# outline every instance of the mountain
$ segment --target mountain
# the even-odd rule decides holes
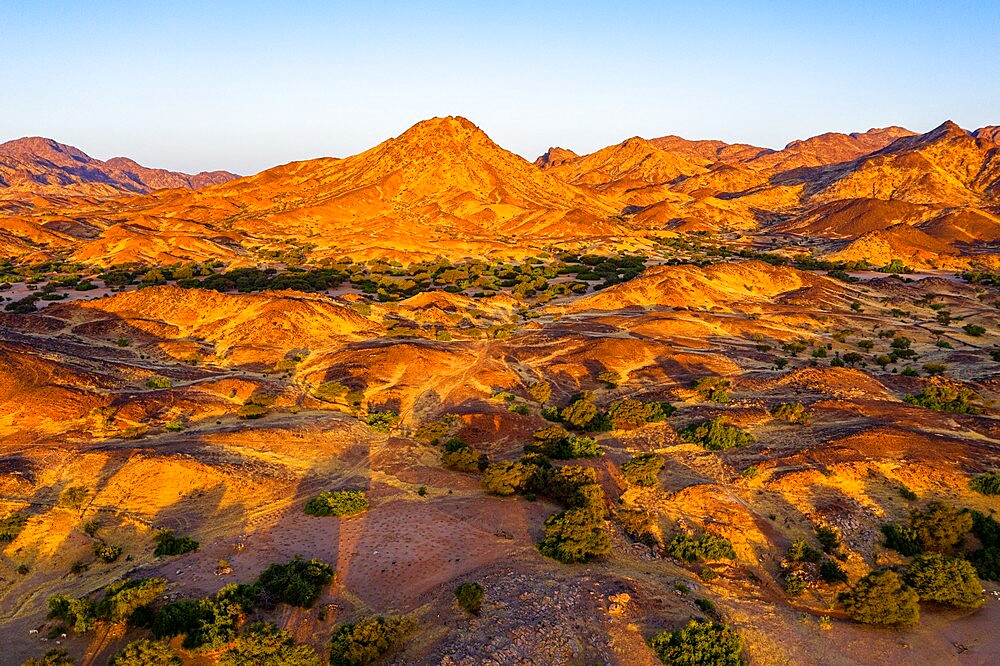
[[[127,158],[119,157],[104,161],[93,158],[76,148],[43,137],[28,137],[0,144],[0,198],[8,199],[33,194],[51,196],[76,195],[102,197],[112,197],[124,194],[144,194],[158,189],[171,188],[195,189],[236,179],[237,175],[223,171],[203,172],[194,175],[144,167]]]
[[[619,209],[590,192],[546,174],[522,158],[495,145],[483,131],[464,118],[452,117],[427,120],[367,151],[344,159],[324,158],[282,165],[253,176],[194,191],[170,190],[114,203],[111,226],[79,250],[77,257],[89,261],[118,256],[138,261],[149,246],[146,240],[176,230],[186,236],[218,240],[223,246],[285,244],[290,237],[312,246],[312,257],[354,255],[401,259],[477,256],[487,254],[524,255],[555,241],[577,243],[628,235],[625,229],[611,219]],[[231,249],[222,248],[219,256],[230,255]],[[133,222],[138,216],[143,220],[141,227]]]

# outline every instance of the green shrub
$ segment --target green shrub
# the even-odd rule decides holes
[[[650,545],[655,545],[659,541],[657,533],[656,515],[652,512],[640,509],[626,508],[619,508],[614,511],[615,518],[627,536],[636,541]]]
[[[981,494],[991,496],[1000,495],[1000,473],[995,472],[982,474],[973,478],[969,484],[971,489]]]
[[[505,496],[532,491],[536,491],[544,480],[546,470],[551,467],[543,457],[524,456],[521,460],[515,461],[491,463],[486,467],[481,483],[488,493]]]
[[[659,472],[665,466],[665,461],[662,456],[652,453],[638,454],[622,464],[621,471],[630,484],[647,487],[656,485]]]
[[[394,411],[388,410],[371,412],[366,416],[365,421],[373,431],[383,433],[388,433],[399,423],[399,414]]]
[[[556,425],[536,431],[534,435],[535,441],[524,448],[526,452],[540,453],[550,458],[559,459],[592,458],[601,456],[604,452],[593,438],[582,436],[571,436],[561,427]]]
[[[807,586],[807,582],[801,573],[796,571],[786,573],[785,580],[785,588],[786,594],[793,597],[798,596],[804,592]]]
[[[165,642],[142,639],[130,643],[123,649],[110,658],[107,666],[181,666],[183,661],[171,647]]]
[[[955,507],[939,502],[931,502],[924,511],[912,511],[910,522],[916,533],[923,550],[944,553],[949,552],[961,544],[965,536],[973,528],[973,517],[969,512],[960,510]]]
[[[155,376],[148,379],[145,384],[148,389],[168,389],[173,387],[172,381],[168,378],[159,376]]]
[[[366,616],[353,623],[338,625],[330,642],[330,655],[329,662],[331,666],[364,666],[372,663],[398,646],[406,636],[415,629],[415,624],[411,619],[403,617]]]
[[[848,579],[846,571],[836,562],[831,560],[824,560],[819,566],[818,572],[823,581],[829,584],[846,583]]]
[[[103,562],[108,563],[113,563],[120,557],[123,551],[122,547],[114,545],[100,544],[95,544],[94,549],[94,553],[97,558]]]
[[[679,630],[662,632],[651,638],[649,642],[651,648],[664,664],[675,666],[742,666],[742,644],[738,633],[725,625],[717,622],[691,619],[686,626]]]
[[[699,577],[706,582],[710,582],[719,578],[719,574],[709,567],[705,566],[707,567],[703,567],[699,573]]]
[[[620,430],[635,429],[646,423],[664,421],[677,410],[668,402],[652,402],[646,403],[633,399],[625,399],[613,402],[609,407],[607,415],[613,428]]]
[[[528,393],[536,402],[543,405],[545,403],[550,399],[552,391],[551,385],[545,381],[539,381],[532,384],[528,388]]]
[[[16,512],[11,512],[0,520],[0,543],[13,541],[22,532],[28,521],[28,517],[22,513]]]
[[[986,333],[986,329],[982,326],[970,323],[962,327],[965,332],[969,335],[975,337],[981,336]]]
[[[830,553],[837,549],[840,545],[840,535],[838,529],[825,525],[817,525],[815,529],[815,533],[823,551],[826,553]]]
[[[304,508],[306,514],[319,517],[326,516],[346,516],[355,515],[368,509],[369,503],[363,490],[344,490],[342,491],[326,491],[308,501]]]
[[[821,553],[817,550],[811,547],[803,540],[796,540],[791,545],[788,550],[786,555],[787,559],[793,562],[808,562],[817,563],[821,558]]]
[[[603,517],[589,507],[569,509],[549,517],[544,524],[544,536],[537,549],[544,555],[564,563],[585,562],[596,556],[603,555],[611,550],[611,540],[604,527]]]
[[[40,658],[31,658],[24,662],[21,666],[75,666],[76,662],[64,648],[52,648],[46,652],[44,656]]]
[[[1000,580],[1000,547],[994,546],[977,549],[968,555],[968,560],[975,568],[978,575],[983,579],[995,581]]]
[[[89,494],[89,489],[84,486],[73,486],[65,488],[60,494],[59,499],[60,506],[71,509],[78,510],[82,507]]]
[[[560,415],[561,420],[579,430],[584,430],[597,429],[597,422],[599,421],[600,413],[589,394],[585,395],[574,401],[561,410]]]
[[[756,440],[752,435],[735,426],[724,423],[719,416],[711,420],[691,424],[677,433],[682,441],[701,445],[707,449],[718,451],[745,446]]]
[[[479,615],[484,597],[484,589],[479,583],[473,582],[467,582],[459,585],[455,588],[454,593],[459,606],[469,613],[475,615]]]
[[[447,442],[441,457],[442,465],[446,468],[468,473],[484,471],[489,464],[487,455],[476,450],[458,439],[452,439]]]
[[[778,419],[782,419],[791,424],[806,425],[811,418],[813,414],[801,403],[783,403],[774,407],[771,411],[772,416]]]
[[[917,556],[906,569],[905,576],[907,583],[915,589],[922,601],[930,601],[965,608],[978,608],[984,604],[982,585],[976,573],[974,566],[965,560],[946,556],[935,553]]]
[[[694,381],[693,386],[694,391],[706,400],[718,403],[728,403],[731,399],[728,391],[731,385],[730,381],[724,377],[712,376],[705,376]]]
[[[886,524],[881,527],[882,532],[885,537],[885,546],[900,553],[905,556],[911,556],[919,554],[922,549],[917,532],[911,527],[903,525],[893,524]]]
[[[906,585],[902,577],[892,570],[882,570],[868,574],[858,582],[850,592],[840,595],[848,613],[855,621],[867,624],[894,625],[906,625],[916,623],[919,619],[919,598],[916,591]]]
[[[698,559],[709,560],[735,559],[736,555],[731,542],[723,537],[706,531],[698,541],[686,534],[676,535],[665,547],[665,553],[670,556],[686,562],[693,562]]]
[[[79,598],[72,598],[65,595],[54,595],[48,599],[48,618],[61,620],[71,627],[76,633],[84,633],[94,628],[98,621],[120,623],[128,621],[138,609],[151,603],[164,593],[166,588],[166,580],[158,578],[151,578],[117,582],[106,587],[102,598],[96,603],[85,597]]]
[[[219,666],[320,666],[322,662],[319,656],[311,646],[297,644],[290,633],[280,629],[273,624],[259,622],[251,625],[236,641],[234,646],[222,653],[218,662]]]
[[[314,392],[314,396],[318,399],[325,402],[335,403],[343,401],[349,390],[347,386],[339,382],[333,381],[326,381],[317,386]]]
[[[173,556],[180,555],[197,550],[200,544],[195,540],[186,536],[177,537],[172,530],[158,530],[154,537],[157,544],[153,554],[158,557],[165,556]]]
[[[335,573],[332,566],[317,559],[307,560],[296,558],[286,564],[273,564],[260,575],[255,585],[259,590],[259,598],[264,605],[281,602],[294,606],[305,608],[311,608],[319,597],[323,587],[333,580]]]
[[[237,416],[242,419],[257,419],[262,417],[268,413],[268,407],[254,404],[246,404],[237,409]]]
[[[905,402],[938,411],[969,414],[981,414],[983,410],[974,403],[982,401],[982,397],[967,388],[933,384],[928,384],[919,395],[908,394],[904,398]]]

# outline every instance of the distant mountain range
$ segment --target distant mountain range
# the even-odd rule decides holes
[[[830,256],[886,262],[894,258],[917,264],[999,263],[993,247],[1000,238],[1000,127],[985,127],[970,133],[949,121],[923,135],[896,126],[851,134],[826,133],[776,150],[716,141],[690,141],[672,135],[648,140],[635,137],[586,155],[552,147],[533,164],[493,143],[485,133],[463,117],[428,119],[363,153],[342,159],[324,158],[282,165],[242,179],[224,171],[190,175],[145,168],[121,157],[103,162],[48,139],[21,139],[0,146],[0,251],[35,260],[59,255],[101,264],[219,259],[234,263],[258,263],[262,250],[276,253],[294,246],[309,252],[311,258],[350,256],[407,261],[436,257],[527,256],[554,247],[584,249],[601,245],[640,251],[654,238],[684,232],[780,233],[831,242],[821,250]]]

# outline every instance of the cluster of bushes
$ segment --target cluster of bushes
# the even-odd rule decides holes
[[[938,411],[968,414],[982,414],[982,409],[977,404],[982,402],[982,397],[973,391],[965,388],[938,384],[928,384],[920,394],[907,394],[904,399],[907,403]]]
[[[525,453],[539,453],[554,459],[594,458],[603,455],[604,451],[593,438],[582,436],[572,436],[564,429],[558,425],[554,425],[534,432],[534,441],[524,447]]]
[[[652,453],[646,453],[634,456],[622,464],[621,471],[628,482],[634,485],[648,487],[656,485],[658,475],[666,463],[662,456]]]
[[[176,536],[172,530],[162,529],[164,530],[158,530],[154,536],[154,540],[157,544],[154,550],[154,555],[158,557],[165,556],[173,556],[180,555],[197,550],[199,546],[198,542],[190,537],[186,536]]]
[[[103,596],[96,602],[87,597],[73,598],[66,595],[54,595],[48,599],[48,618],[60,620],[77,633],[84,633],[91,630],[100,622],[120,623],[129,621],[142,608],[150,604],[166,591],[166,580],[158,578],[148,578],[114,583],[105,588]]]
[[[280,629],[272,623],[257,622],[250,625],[239,637],[233,646],[221,654],[218,661],[219,666],[320,666],[322,662],[321,658],[311,646],[296,643],[293,636],[289,632]]]
[[[539,551],[544,555],[565,563],[587,561],[610,550],[611,540],[605,528],[605,515],[604,496],[593,469],[577,466],[553,468],[547,457],[538,454],[529,454],[517,461],[493,463],[486,468],[482,482],[487,491],[499,495],[524,494],[530,498],[542,493],[565,506],[565,510],[548,518],[544,526],[544,537],[538,544]]]
[[[189,599],[169,603],[159,608],[146,608],[139,623],[150,627],[157,638],[167,638],[184,635],[183,646],[188,649],[216,649],[230,643],[236,636],[236,629],[242,620],[256,608],[272,608],[280,603],[306,608],[312,607],[321,594],[322,588],[334,579],[334,570],[330,565],[315,559],[307,561],[297,558],[287,563],[270,565],[253,584],[232,584],[226,586],[213,596],[200,599]]]
[[[331,666],[364,666],[374,662],[397,647],[405,637],[414,631],[416,624],[411,618],[405,617],[366,616],[353,622],[338,625],[331,639],[329,662]]]
[[[839,533],[834,529],[823,525],[816,527],[816,534],[821,544],[822,551],[814,548],[802,539],[794,541],[790,546],[782,563],[784,574],[786,592],[791,596],[798,596],[807,586],[809,581],[819,579],[828,584],[847,583],[847,573],[836,560],[824,558],[823,553],[831,554],[839,545]]]
[[[243,405],[237,410],[237,417],[244,419],[255,419],[260,418],[268,413],[269,409],[276,401],[276,397],[266,394],[253,394],[247,398]]]
[[[399,422],[400,418],[397,412],[390,410],[382,410],[384,411],[369,412],[364,419],[366,423],[373,431],[388,434]]]
[[[974,514],[940,502],[932,502],[924,510],[916,509],[911,512],[908,524],[886,524],[881,528],[886,539],[885,545],[905,556],[911,556],[926,552],[950,553],[963,543],[965,536],[974,528]]]
[[[350,516],[366,511],[369,506],[369,502],[364,491],[356,490],[344,490],[340,491],[330,491],[324,492],[308,501],[304,508],[306,514],[319,517],[330,516]]]
[[[621,507],[614,510],[614,517],[626,535],[635,541],[654,547],[662,543],[655,515],[653,512],[637,508]]]
[[[970,488],[975,491],[982,494],[991,496],[1000,495],[1000,473],[987,473],[979,475],[970,480]]]
[[[742,666],[742,644],[739,634],[734,630],[719,622],[697,619],[691,619],[686,626],[678,630],[661,632],[650,639],[649,645],[664,664],[681,665]]]
[[[473,448],[460,439],[452,438],[445,443],[441,458],[442,465],[446,468],[462,472],[471,473],[485,471],[489,464],[489,460],[487,455]]]
[[[341,382],[333,381],[328,381],[320,384],[314,391],[314,396],[321,401],[332,403],[345,405],[355,409],[359,408],[364,399],[364,391],[352,390]]]
[[[710,532],[706,532],[697,540],[687,534],[678,534],[665,546],[664,551],[666,555],[685,562],[693,562],[697,560],[712,561],[726,559],[730,560],[735,559],[736,555],[731,542],[723,537]]]
[[[683,442],[698,444],[709,450],[720,451],[745,446],[755,441],[754,437],[736,426],[725,423],[719,416],[710,420],[691,424],[677,432],[679,437]]]
[[[607,411],[602,411],[594,402],[594,394],[590,391],[584,391],[573,396],[567,405],[561,409],[554,407],[542,409],[542,416],[548,420],[562,424],[570,429],[586,432],[600,432],[615,429],[630,429],[640,427],[646,423],[664,421],[675,412],[675,408],[667,402],[644,402],[633,399],[618,400],[610,404]]]
[[[692,386],[695,392],[704,399],[712,402],[721,403],[728,403],[730,399],[729,391],[731,384],[729,380],[723,377],[715,376],[705,376],[694,381]]]
[[[812,412],[807,409],[802,403],[783,403],[772,408],[771,413],[774,417],[795,425],[806,425],[812,416]]]
[[[165,642],[146,639],[142,639],[132,642],[108,660],[108,666],[181,666],[183,662],[174,649]]]

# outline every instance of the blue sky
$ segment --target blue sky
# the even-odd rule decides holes
[[[859,131],[894,124],[925,132],[949,117],[968,129],[1000,122],[1000,2],[843,1],[817,2],[489,2],[183,2],[70,2],[7,0],[0,4],[0,40],[5,58],[0,73],[0,140],[40,134],[74,145],[97,158],[126,155],[146,165],[191,171],[220,168],[247,174],[291,160],[353,154],[402,131],[424,117],[465,115],[504,147],[532,159],[552,144],[585,153],[634,135],[653,137],[667,134],[747,142],[772,147],[826,131]]]

